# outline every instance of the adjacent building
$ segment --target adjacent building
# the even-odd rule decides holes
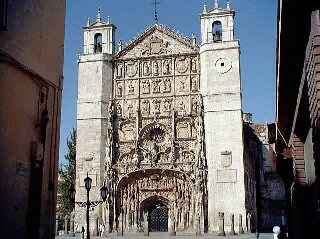
[[[14,238],[19,239],[30,238],[34,239],[43,238],[54,238],[55,232],[55,211],[57,188],[59,136],[60,125],[61,94],[63,82],[63,53],[66,1],[62,0],[49,1],[45,0],[26,1],[6,0],[0,0],[0,171],[0,213],[1,217],[0,226],[0,238]]]
[[[319,238],[320,212],[320,133],[320,10],[320,1],[301,1],[279,0],[277,67],[277,139],[276,149],[280,172],[285,180],[287,205],[289,218],[288,222],[290,238],[298,239],[309,238]]]
[[[235,13],[227,0],[227,6],[221,7],[216,0],[213,9],[209,9],[205,6],[201,17],[201,43],[198,45],[194,35],[188,40],[164,25],[155,24],[146,30],[125,47],[119,40],[117,52],[115,48],[116,26],[108,20],[103,21],[99,10],[96,20],[88,23],[84,28],[84,49],[78,60],[79,67],[77,128],[77,153],[76,202],[83,202],[87,199],[83,180],[88,175],[93,179],[89,198],[97,204],[100,199],[100,188],[105,183],[110,191],[108,203],[96,206],[90,213],[90,222],[91,232],[96,233],[98,224],[103,223],[109,231],[169,231],[172,235],[178,231],[203,233],[212,232],[222,235],[226,233],[241,233],[256,226],[256,206],[255,187],[248,188],[245,182],[246,175],[251,180],[251,184],[255,186],[255,164],[251,158],[244,159],[244,127],[242,111],[242,95],[240,73],[240,43],[234,36],[234,21]],[[78,233],[85,224],[85,209],[75,205],[75,229]]]

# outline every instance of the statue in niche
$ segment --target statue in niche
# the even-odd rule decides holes
[[[122,84],[123,83],[119,82],[117,84],[117,94],[116,92],[117,97],[122,97]]]
[[[143,114],[150,114],[150,104],[148,100],[144,100],[142,103],[142,110]]]
[[[154,112],[155,114],[159,114],[161,110],[161,101],[159,100],[155,100],[153,101],[154,105]]]
[[[131,80],[128,86],[128,93],[130,94],[134,94],[134,87],[132,82]]]
[[[171,100],[166,100],[164,103],[164,110],[166,111],[170,111],[171,109],[171,104],[172,104]]]
[[[186,107],[183,101],[184,100],[180,100],[179,107],[180,112],[181,111],[185,111]]]
[[[186,84],[187,84],[185,80],[186,79],[181,79],[180,82],[179,92],[186,92],[187,91],[187,87]]]
[[[144,76],[149,76],[151,74],[149,62],[145,62],[143,65],[143,72]]]
[[[170,60],[165,60],[164,63],[164,67],[163,74],[166,75],[170,74],[171,73],[170,68],[171,63]]]
[[[198,82],[197,77],[193,76],[195,77],[192,77],[191,81],[191,85],[192,91],[198,91]]]
[[[198,112],[198,107],[199,107],[197,98],[193,98],[192,105],[192,112],[194,113]]]
[[[154,75],[157,76],[159,75],[159,66],[157,61],[154,62],[154,68],[153,66],[154,71]]]
[[[195,58],[193,58],[192,61],[191,71],[194,73],[197,72],[197,59]]]
[[[154,80],[153,83],[153,93],[160,93],[161,88],[160,85],[161,80],[157,79],[158,80]]]
[[[117,103],[116,112],[118,116],[121,116],[122,112],[122,108],[120,104],[121,103]]]
[[[142,81],[142,92],[143,94],[147,94],[150,93],[150,84],[148,80],[144,80],[146,81]]]
[[[163,92],[171,92],[171,80],[170,79],[166,79],[164,82],[164,85]]]
[[[133,104],[131,101],[128,101],[127,106],[127,111],[129,115],[129,117],[134,113],[134,109]]]
[[[123,65],[122,64],[118,64],[117,67],[117,76],[116,74],[117,78],[122,78],[123,74]]]

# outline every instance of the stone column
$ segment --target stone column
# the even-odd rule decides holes
[[[123,236],[123,214],[121,213],[119,217],[119,222],[117,232],[117,236]]]
[[[244,234],[244,232],[242,224],[242,216],[243,215],[239,214],[239,234]]]
[[[236,235],[234,228],[234,220],[235,222],[234,218],[234,214],[231,214],[231,226],[230,235]]]
[[[219,215],[219,231],[218,236],[226,236],[224,228],[224,214],[223,212],[219,212],[218,217]]]
[[[199,214],[198,216],[197,229],[196,236],[201,236],[202,235],[201,232],[201,218]]]
[[[170,236],[176,236],[176,220],[174,216],[171,221],[171,227],[170,225],[171,229]]]
[[[64,221],[64,234],[67,235],[68,233],[68,218],[69,217],[65,216]]]
[[[149,229],[148,216],[148,212],[146,212],[143,214],[144,218],[144,231],[143,235],[145,236],[149,236]]]

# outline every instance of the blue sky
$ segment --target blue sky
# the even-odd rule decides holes
[[[236,12],[235,27],[235,37],[240,40],[241,48],[241,71],[244,112],[252,112],[254,123],[274,122],[275,114],[275,79],[277,8],[277,0],[230,0],[231,6]],[[78,77],[77,55],[82,53],[83,41],[83,27],[86,23],[88,17],[93,20],[96,18],[97,8],[101,7],[102,17],[105,21],[108,15],[117,27],[116,38],[121,40],[125,43],[154,23],[154,9],[151,0],[67,0],[67,7],[65,42],[64,75],[64,85],[62,107],[60,153],[60,163],[64,163],[64,156],[67,152],[66,139],[74,126],[76,128],[77,77]],[[204,0],[161,0],[158,7],[159,23],[167,25],[186,36],[190,37],[192,32],[196,33],[199,43],[200,39],[200,22],[199,15],[203,9]],[[213,8],[214,0],[207,0],[208,9]],[[220,0],[220,5],[225,6],[227,0]]]

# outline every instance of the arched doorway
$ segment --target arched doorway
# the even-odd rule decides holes
[[[149,207],[148,211],[149,219],[149,231],[152,232],[167,232],[168,230],[168,207],[163,204],[164,203],[159,202],[154,204],[153,204]]]

